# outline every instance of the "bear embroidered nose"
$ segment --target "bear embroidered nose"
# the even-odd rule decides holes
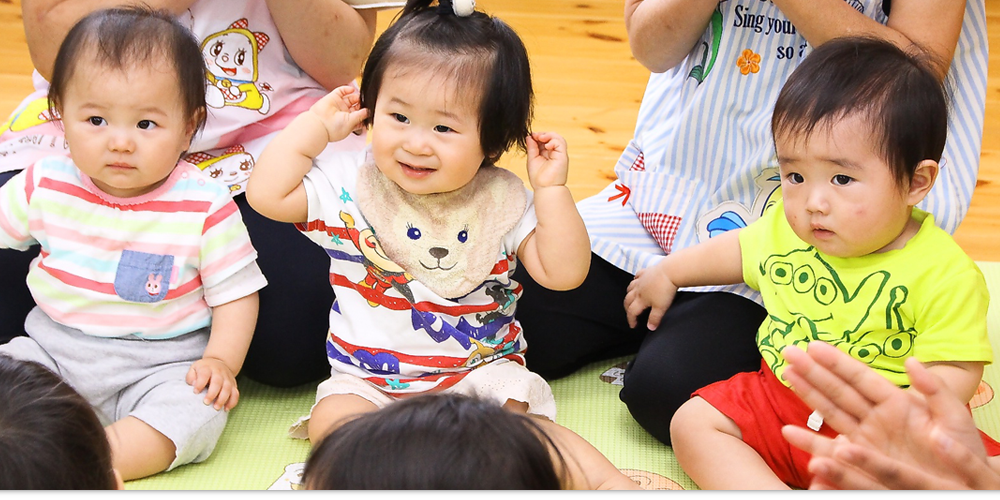
[[[440,259],[448,255],[449,251],[445,248],[441,247],[433,247],[429,249],[429,253],[435,258]]]

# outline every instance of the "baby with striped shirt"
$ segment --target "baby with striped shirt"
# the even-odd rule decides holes
[[[171,14],[140,8],[99,10],[83,18],[66,36],[58,54],[49,91],[50,113],[61,120],[69,155],[43,158],[0,187],[0,248],[24,249],[40,244],[40,255],[32,261],[26,282],[37,304],[23,325],[25,334],[0,347],[0,353],[44,364],[66,380],[92,404],[108,434],[115,467],[125,480],[151,475],[186,463],[203,461],[211,454],[239,395],[235,378],[244,361],[258,315],[258,290],[267,285],[240,214],[227,189],[181,158],[206,119],[205,68],[198,42]]]

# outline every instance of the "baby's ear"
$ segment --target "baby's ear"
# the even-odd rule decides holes
[[[910,181],[907,196],[907,204],[911,206],[916,205],[925,198],[933,186],[939,173],[939,165],[935,160],[925,159],[918,164]]]
[[[200,124],[203,123],[207,115],[207,112],[205,108],[198,108],[191,117],[188,123],[186,132],[188,136],[189,145],[193,140],[194,136]]]

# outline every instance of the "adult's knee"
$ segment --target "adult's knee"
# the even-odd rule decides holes
[[[35,245],[27,251],[19,251],[11,249],[0,249],[0,276],[3,276],[3,282],[0,286],[0,344],[8,342],[15,337],[24,335],[24,324],[26,316],[35,305],[34,300],[29,291],[25,281],[28,271],[30,262],[38,255],[40,246]]]
[[[624,385],[618,396],[626,406],[632,416],[640,426],[664,444],[671,445],[670,425],[677,411],[690,397],[692,390],[687,384],[667,376],[655,368],[633,362],[624,376]]]

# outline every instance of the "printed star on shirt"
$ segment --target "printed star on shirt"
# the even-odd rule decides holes
[[[340,199],[343,203],[347,203],[353,201],[346,189],[342,188],[342,193],[340,197]]]
[[[411,385],[409,383],[401,382],[391,379],[384,379],[389,386],[393,389],[397,389],[398,390],[407,388]]]
[[[335,235],[332,235],[331,241],[339,246],[339,245],[343,245],[343,243],[339,235],[333,234]]]

